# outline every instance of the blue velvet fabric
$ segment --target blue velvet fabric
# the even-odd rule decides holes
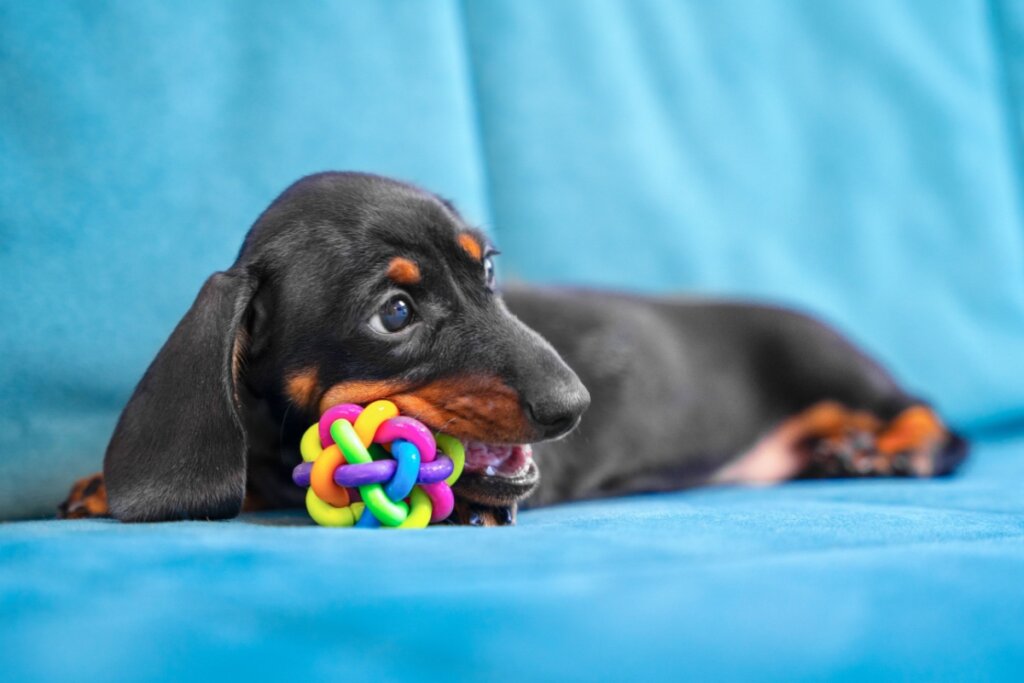
[[[130,390],[210,272],[229,266],[248,224],[295,177],[326,169],[360,169],[402,177],[443,193],[497,238],[504,277],[662,292],[734,294],[794,304],[823,315],[871,350],[972,435],[1017,432],[1018,438],[984,444],[965,476],[947,481],[807,483],[767,490],[712,490],[530,511],[516,530],[439,529],[410,535],[294,527],[283,517],[129,527],[103,522],[0,524],[0,675],[5,680],[104,678],[180,680],[198,674],[253,678],[467,676],[482,679],[1017,679],[1024,668],[1024,436],[1024,251],[1020,126],[1024,87],[1024,9],[1008,0],[691,1],[273,2],[266,0],[0,2],[0,519],[48,516],[76,477],[99,469],[106,440]]]
[[[1024,550],[1023,441],[986,444],[965,476],[948,480],[802,483],[764,490],[712,490],[574,505],[523,513],[518,527],[488,530],[440,527],[413,533],[283,526],[291,518],[251,517],[228,523],[176,523],[130,527],[111,522],[18,522],[0,526],[0,664],[10,681],[294,680],[445,681],[619,680],[767,681],[846,680],[1018,681],[1024,666]]]

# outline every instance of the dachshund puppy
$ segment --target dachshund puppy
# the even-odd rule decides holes
[[[770,483],[811,476],[932,476],[951,472],[966,456],[966,446],[926,404],[903,391],[882,368],[831,329],[791,310],[737,303],[647,298],[583,291],[495,288],[494,249],[484,235],[466,224],[451,203],[411,185],[363,173],[324,173],[302,179],[289,188],[256,220],[231,268],[210,277],[141,380],[120,417],[106,453],[103,476],[110,514],[123,521],[230,518],[244,508],[302,506],[304,492],[290,482],[302,432],[331,406],[387,398],[409,415],[466,442],[467,472],[455,487],[458,505],[452,521],[475,524],[511,524],[520,501],[532,505],[711,484]],[[68,515],[93,514],[99,505],[80,498],[64,504]],[[77,489],[105,493],[95,482]]]

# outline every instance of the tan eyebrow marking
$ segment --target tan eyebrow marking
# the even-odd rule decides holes
[[[483,249],[481,245],[477,239],[468,233],[463,233],[458,236],[458,243],[466,253],[470,255],[471,258],[478,261],[482,260]]]
[[[417,264],[413,261],[407,258],[401,257],[394,257],[388,265],[387,275],[390,279],[398,284],[411,285],[419,283],[422,278],[420,270]]]

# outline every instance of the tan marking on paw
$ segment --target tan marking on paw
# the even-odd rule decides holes
[[[109,516],[109,511],[104,481],[102,473],[96,473],[75,482],[67,498],[59,507],[58,517],[65,519],[78,519]]]
[[[517,505],[506,507],[487,507],[468,501],[457,499],[453,512],[449,519],[451,523],[458,525],[491,527],[504,526],[515,526],[517,513]]]
[[[947,433],[946,426],[933,410],[923,405],[909,407],[901,413],[882,431],[877,440],[878,451],[889,454],[910,451],[915,451],[933,446],[944,438]]]

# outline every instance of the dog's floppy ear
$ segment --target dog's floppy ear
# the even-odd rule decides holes
[[[239,514],[245,494],[247,442],[241,420],[237,376],[247,336],[246,321],[259,280],[244,268],[212,274],[140,381],[120,417],[105,455],[104,470],[111,514],[122,521],[153,521],[179,519],[221,519]]]

